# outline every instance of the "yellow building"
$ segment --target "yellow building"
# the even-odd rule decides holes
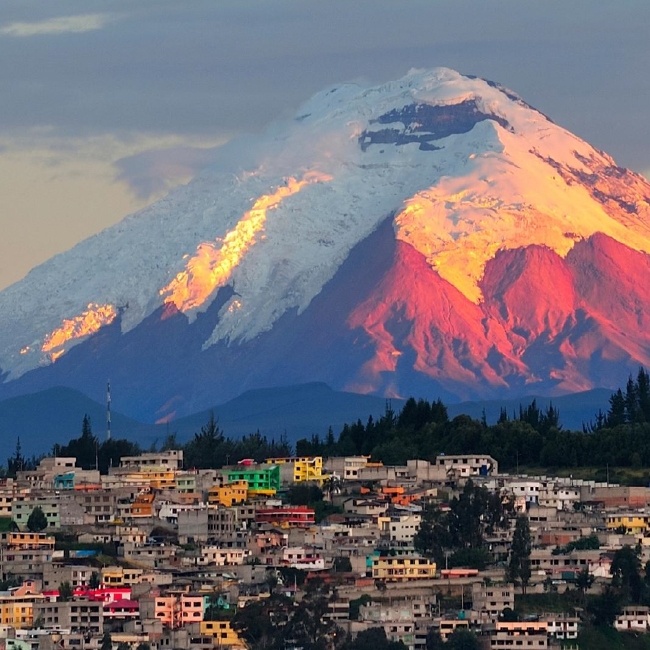
[[[625,527],[626,531],[631,534],[638,534],[647,530],[650,526],[650,514],[639,512],[632,512],[622,513],[610,513],[606,515],[606,525],[609,530],[615,530],[621,527]]]
[[[323,473],[323,458],[320,456],[312,457],[283,457],[266,459],[265,463],[268,465],[278,465],[283,466],[288,465],[292,465],[292,476],[289,481],[294,483],[307,482],[317,482],[320,486],[327,477]],[[284,480],[286,474],[281,468],[281,472]]]
[[[230,621],[204,621],[200,623],[200,631],[202,635],[213,637],[215,646],[223,647],[240,648],[244,650],[248,647],[231,626]]]
[[[208,505],[220,505],[226,507],[230,507],[236,504],[240,504],[246,501],[248,493],[248,482],[243,480],[220,486],[213,486],[208,492]]]
[[[436,577],[436,564],[426,558],[418,556],[377,556],[372,559],[372,578],[377,579],[384,580],[388,582],[403,582],[421,579],[432,579]]]
[[[35,600],[45,600],[42,595],[31,594],[22,596],[0,596],[0,617],[2,625],[11,626],[17,629],[31,628],[33,624],[33,606]]]
[[[102,568],[101,573],[102,583],[108,587],[122,587],[131,586],[142,582],[143,569],[126,568],[118,566],[109,566]]]

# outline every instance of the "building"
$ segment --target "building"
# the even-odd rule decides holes
[[[120,566],[109,566],[101,568],[101,583],[107,587],[119,587],[132,586],[138,584],[142,581],[143,570],[136,568],[127,568]]]
[[[110,621],[113,622],[118,621],[122,622],[132,620],[137,620],[139,617],[139,603],[136,601],[128,599],[121,599],[104,604],[104,621],[106,622]]]
[[[282,485],[305,482],[315,482],[321,486],[326,477],[323,473],[323,458],[320,456],[312,457],[283,457],[266,459],[265,464],[270,465],[278,465],[280,469],[281,481]]]
[[[125,456],[120,459],[120,469],[126,469],[139,472],[165,470],[175,472],[182,470],[183,462],[183,450],[167,450],[169,451],[150,453],[144,453],[138,456]]]
[[[440,480],[451,480],[466,479],[474,477],[487,477],[498,473],[498,462],[490,456],[486,455],[438,455],[435,463]]]
[[[88,632],[98,636],[103,635],[103,603],[86,600],[63,601],[46,601],[34,603],[33,612],[34,618],[42,621],[43,627],[49,628],[68,629],[74,632]]]
[[[36,507],[40,507],[46,517],[48,524],[48,529],[56,530],[60,528],[61,523],[60,514],[60,499],[54,496],[38,496],[30,494],[26,495],[15,495],[12,504],[12,518],[21,531],[26,531],[28,519],[32,512]]]
[[[327,470],[336,474],[344,480],[353,481],[359,480],[359,473],[368,465],[369,457],[361,456],[352,456],[350,457],[338,457],[328,458],[326,462]]]
[[[10,594],[0,593],[0,624],[4,626],[10,626],[17,629],[24,629],[32,627],[34,619],[33,611],[34,603],[39,602],[44,600],[44,596],[37,594],[14,595]]]
[[[439,631],[442,639],[446,642],[449,638],[457,629],[468,630],[470,626],[468,620],[459,618],[450,619],[444,618],[440,620],[439,627]]]
[[[548,626],[548,633],[549,637],[562,641],[577,641],[579,630],[579,618],[576,616],[571,616],[567,614],[560,613],[558,614],[544,616],[542,620],[546,622]]]
[[[614,512],[606,513],[605,518],[606,527],[610,530],[625,529],[626,533],[631,534],[641,534],[648,530],[650,522],[650,513],[642,511],[628,511],[624,512]]]
[[[237,633],[231,626],[229,621],[205,621],[200,624],[200,630],[201,634],[211,637],[215,646],[226,648],[231,648],[234,650],[246,650],[247,646]]]
[[[92,567],[83,565],[63,564],[57,564],[47,563],[42,567],[43,581],[43,591],[57,590],[62,583],[67,582],[74,588],[85,587],[90,583],[91,577],[97,570]]]
[[[533,621],[529,622],[496,622],[496,632],[490,637],[490,650],[497,650],[515,648],[520,648],[523,650],[544,650],[549,647],[548,630],[548,624],[544,621]]]
[[[418,556],[412,555],[408,556],[376,556],[372,558],[372,578],[389,582],[402,582],[425,579],[434,579],[436,575],[436,564],[426,558]]]
[[[267,467],[254,467],[243,465],[241,467],[227,472],[227,482],[230,483],[246,482],[248,486],[248,496],[274,496],[281,486],[280,471],[279,466],[275,465]]]
[[[417,513],[408,513],[410,514],[394,515],[384,521],[383,532],[391,542],[400,545],[412,545],[415,536],[419,530],[421,521],[421,515]]]
[[[472,617],[474,622],[479,623],[493,623],[497,621],[504,609],[508,608],[514,611],[515,605],[515,598],[514,585],[506,583],[500,584],[492,584],[488,585],[476,582],[472,584]]]
[[[621,632],[628,632],[647,633],[650,629],[650,608],[646,606],[635,605],[624,607],[622,612],[617,617],[614,623],[614,628]]]
[[[165,627],[174,628],[190,623],[203,621],[204,613],[207,606],[207,597],[198,594],[176,593],[169,593],[166,595],[162,595],[155,598],[154,603],[154,615]]]
[[[237,504],[245,503],[248,497],[249,486],[248,481],[234,481],[225,485],[218,485],[210,488],[208,492],[208,505],[215,506],[231,507]]]
[[[321,571],[325,569],[325,563],[324,558],[318,555],[304,547],[287,547],[282,550],[282,559],[280,564],[304,571]]]
[[[262,508],[255,511],[255,522],[258,524],[269,524],[273,526],[288,527],[307,527],[315,524],[315,511],[305,506],[283,506],[285,507]]]

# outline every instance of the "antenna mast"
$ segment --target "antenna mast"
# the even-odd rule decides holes
[[[107,440],[111,440],[111,399],[110,384],[109,380],[107,383]]]

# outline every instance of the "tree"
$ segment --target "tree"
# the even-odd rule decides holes
[[[433,627],[430,627],[427,633],[426,640],[426,650],[444,650],[445,644],[440,634],[439,630]]]
[[[425,508],[422,514],[419,530],[414,537],[414,545],[416,550],[426,556],[435,559],[439,567],[444,565],[445,550],[451,548],[451,543],[450,528],[447,515],[436,505],[429,503]]]
[[[511,607],[507,607],[502,610],[498,620],[502,622],[515,622],[519,621],[519,617],[516,611],[510,608]]]
[[[105,631],[102,637],[100,648],[100,650],[112,650],[112,639],[110,633],[107,631]]]
[[[358,633],[353,641],[346,645],[346,650],[403,650],[407,647],[401,642],[389,641],[383,627],[372,627]]]
[[[100,587],[101,583],[101,578],[98,572],[93,571],[90,577],[89,582],[89,588],[92,589],[97,589]]]
[[[300,482],[292,485],[287,492],[287,499],[291,505],[310,505],[323,500],[323,492],[316,483],[308,482]]]
[[[576,587],[579,591],[581,593],[583,604],[587,603],[586,602],[586,593],[593,584],[596,578],[589,572],[588,566],[583,569],[576,576],[575,583]]]
[[[48,527],[48,523],[47,518],[40,506],[36,506],[31,512],[27,521],[27,527],[29,531],[37,533],[43,531]]]
[[[213,412],[211,412],[208,423],[201,428],[200,432],[194,434],[194,438],[189,441],[185,446],[184,451],[186,466],[199,469],[220,468],[228,461],[228,454],[225,447],[225,439],[223,433],[220,429],[216,420]]]
[[[511,548],[510,560],[507,573],[509,580],[515,582],[520,581],[524,595],[531,575],[530,560],[530,556],[532,547],[529,523],[528,517],[524,515],[517,517]]]
[[[117,646],[117,650],[131,650],[131,648],[130,644],[123,642],[122,642]]]
[[[161,452],[172,450],[177,450],[182,448],[182,445],[177,441],[177,432],[172,432],[167,434],[165,438],[161,448]]]
[[[22,455],[22,451],[21,447],[20,438],[18,437],[17,439],[15,452],[13,456],[7,460],[7,476],[10,477],[15,478],[17,472],[25,469],[25,459]]]
[[[640,561],[637,551],[626,544],[614,554],[610,571],[612,576],[612,585],[620,589],[626,599],[630,599],[636,603],[640,602],[642,581],[640,575]]]
[[[83,419],[82,426],[82,432],[80,437],[69,441],[68,445],[55,445],[54,450],[55,455],[60,456],[64,456],[75,457],[78,465],[85,469],[94,469],[96,464],[99,448],[99,440],[93,435],[90,417],[86,414]]]
[[[73,590],[72,585],[67,581],[63,581],[59,586],[59,601],[65,602],[71,600],[73,596]]]
[[[283,614],[287,616],[292,604],[288,598],[273,593],[268,599],[252,602],[237,611],[232,621],[232,625],[252,649],[273,647],[278,628],[271,619],[270,615],[272,611],[277,622]]]
[[[352,571],[352,566],[349,557],[341,556],[335,558],[333,564],[333,568],[335,572],[343,573]]]
[[[358,620],[359,616],[360,608],[372,602],[372,598],[367,594],[362,594],[359,598],[351,600],[349,604],[349,620]]]
[[[594,625],[599,626],[612,626],[620,610],[620,602],[619,597],[613,589],[608,586],[601,595],[590,602],[588,608],[592,615]]]
[[[446,644],[446,648],[449,650],[479,650],[479,643],[475,634],[468,630],[460,628],[456,628],[452,634],[449,637]]]
[[[151,646],[147,643],[142,642],[137,646],[136,650],[151,650]]]

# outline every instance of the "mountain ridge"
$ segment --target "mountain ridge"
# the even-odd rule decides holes
[[[297,439],[317,434],[324,438],[331,425],[335,435],[339,434],[344,424],[351,424],[359,420],[365,423],[371,414],[375,420],[384,413],[387,403],[383,398],[336,391],[319,381],[300,385],[253,389],[227,402],[165,424],[141,423],[112,408],[112,438],[125,438],[139,443],[145,450],[154,444],[161,445],[168,434],[175,433],[180,443],[185,443],[206,424],[213,413],[226,436],[236,438],[259,431],[269,439],[286,436],[293,444]],[[80,435],[83,416],[89,415],[94,433],[102,441],[105,437],[106,406],[77,391],[62,387],[54,387],[40,392],[0,401],[0,438],[5,441],[7,457],[11,455],[19,438],[24,456],[38,455],[49,452],[55,443],[64,444]],[[489,423],[496,422],[503,407],[510,416],[517,415],[520,406],[525,408],[535,399],[539,408],[545,410],[551,403],[560,411],[560,421],[564,428],[581,430],[583,424],[593,421],[599,409],[606,411],[610,392],[602,388],[591,391],[554,398],[531,396],[490,401],[445,403],[450,418],[464,414],[479,420],[485,414]],[[405,401],[393,399],[388,402],[395,411],[399,411]]]

